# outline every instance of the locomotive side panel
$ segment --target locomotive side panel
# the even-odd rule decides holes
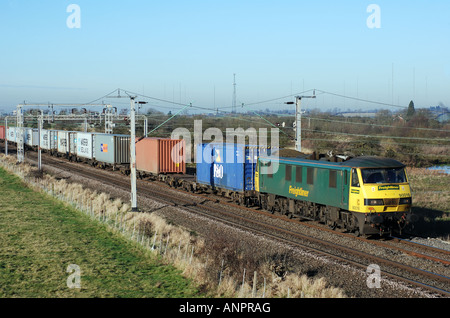
[[[259,160],[261,166],[258,172],[259,186],[259,192],[268,193],[291,199],[317,203],[318,204],[346,209],[348,208],[348,197],[349,193],[348,174],[349,169],[341,167],[338,165],[329,165],[318,163],[310,163],[303,161],[280,159],[278,162],[278,168],[276,172],[271,171],[270,164],[271,160],[263,159]],[[269,168],[266,174],[262,171],[264,166]]]

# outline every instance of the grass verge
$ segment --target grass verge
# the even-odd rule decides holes
[[[192,283],[181,275],[180,271],[169,265],[163,263],[140,247],[107,228],[104,224],[94,222],[86,215],[48,195],[31,190],[17,177],[0,168],[0,297],[18,297],[23,298],[34,297],[52,298],[61,297],[65,298],[80,297],[123,297],[130,298],[153,297],[191,297],[198,296],[198,292]],[[70,264],[77,264],[81,270],[81,289],[68,289],[67,281],[73,272],[66,272]]]

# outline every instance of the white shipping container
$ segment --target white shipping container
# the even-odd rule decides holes
[[[69,132],[69,146],[70,154],[76,155],[77,149],[77,132]]]
[[[69,136],[69,132],[67,131],[58,131],[57,134],[57,151],[60,153],[64,154],[68,154],[70,149],[69,145],[70,143]]]
[[[24,143],[29,146],[33,147],[38,145],[38,131],[37,129],[29,128],[24,128]]]
[[[7,135],[8,141],[12,142],[16,142],[16,127],[8,127],[7,131]]]
[[[56,149],[57,139],[57,132],[53,130],[46,130],[42,129],[41,132],[40,138],[41,148],[47,150],[49,150]]]
[[[41,129],[40,140],[40,145],[41,149],[49,150],[49,146],[50,144],[49,139],[49,135],[50,135],[48,130]]]
[[[93,159],[93,153],[92,149],[93,145],[93,134],[91,133],[84,133],[78,132],[77,135],[77,156],[80,157],[84,158]]]

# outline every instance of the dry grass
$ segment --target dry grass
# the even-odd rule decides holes
[[[421,236],[428,236],[437,237],[448,241],[449,236],[450,216],[450,175],[438,171],[421,168],[408,168],[407,171],[412,190],[413,202],[412,212],[421,218],[414,226],[414,233]]]
[[[450,213],[450,175],[438,171],[425,169],[426,168],[408,168],[407,171],[413,194],[413,202],[414,206],[443,212],[444,213]]]
[[[119,298],[163,297],[172,298],[201,296],[191,281],[182,276],[179,270],[158,260],[145,249],[119,234],[109,223],[94,222],[90,215],[84,215],[78,210],[65,203],[42,192],[35,191],[22,180],[0,168],[1,199],[0,224],[0,297],[5,298]],[[69,288],[67,283],[68,275],[66,270],[69,264],[77,264],[81,270],[81,287],[74,289]],[[23,173],[21,167],[14,165],[13,169]]]
[[[248,246],[244,241],[228,238],[217,233],[209,235],[207,241],[200,237],[193,236],[186,230],[168,223],[161,217],[154,213],[148,214],[131,212],[129,204],[118,199],[111,198],[108,194],[93,191],[78,184],[56,179],[48,175],[40,176],[27,165],[16,165],[14,158],[2,155],[0,159],[0,164],[6,169],[20,176],[33,188],[45,191],[63,201],[67,202],[88,214],[95,220],[108,224],[114,230],[139,244],[144,249],[156,255],[160,255],[163,261],[174,266],[182,271],[184,276],[194,280],[203,292],[212,297],[327,297],[345,297],[344,293],[339,289],[328,286],[324,278],[313,280],[305,276],[287,273],[278,266],[283,256],[277,251],[256,253],[254,246]],[[253,289],[253,280],[255,271],[257,274],[256,293]],[[243,285],[241,276],[245,269],[247,273]]]

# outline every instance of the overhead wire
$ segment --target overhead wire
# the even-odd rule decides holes
[[[325,91],[317,89],[316,90],[316,91],[326,94],[343,98],[359,101],[368,103],[394,107],[401,108],[408,108],[407,106],[399,105],[388,103],[381,102],[364,99],[359,98],[357,97],[353,97],[335,93]]]
[[[335,134],[352,136],[370,138],[378,138],[399,139],[409,139],[420,140],[435,141],[439,141],[450,142],[450,139],[432,138],[411,137],[390,136],[380,135],[371,135],[365,134],[367,135],[361,134],[356,134],[339,132],[335,132],[319,130],[311,129],[301,129],[304,131],[314,132],[328,134]]]
[[[361,123],[353,121],[350,122],[337,120],[328,119],[313,117],[306,117],[306,116],[302,118],[306,118],[316,120],[329,122],[344,123],[358,125],[363,125],[379,127],[394,128],[404,129],[419,130],[433,131],[446,132],[450,132],[450,130],[440,129],[427,128],[415,127],[397,126],[368,123]]]
[[[280,97],[262,101],[244,104],[242,104],[242,108],[252,106],[268,103],[307,93],[312,91],[330,95],[359,101],[369,103],[400,108],[408,108],[404,106],[358,98],[330,92],[318,89],[311,89],[296,94],[292,94]],[[334,134],[370,138],[382,138],[410,140],[438,141],[449,142],[449,139],[412,137],[388,136],[381,135],[376,136],[368,134],[357,134],[308,129],[301,129],[304,131],[315,133]],[[134,95],[153,100],[174,105],[183,106],[182,110],[188,108],[186,104],[154,97],[121,89],[115,89],[115,90],[107,94],[84,105],[92,104],[104,98],[106,98],[116,91]],[[407,128],[420,130],[439,131],[447,132],[447,130],[434,129],[430,128],[411,127],[402,127],[365,123],[358,123],[352,122],[352,124],[361,125],[366,125],[382,127],[399,128]],[[216,107],[206,107],[190,104],[191,108],[206,110],[218,113],[230,113],[223,110],[234,106]],[[276,128],[284,134],[292,138],[291,136],[274,124],[255,111],[252,112],[271,126]],[[331,122],[344,122],[335,120],[315,118],[310,118],[316,120],[321,120]],[[162,124],[156,128],[159,128],[180,113],[180,111]],[[231,117],[240,120],[242,119],[238,117]],[[291,127],[286,127],[286,129],[294,129]],[[159,105],[154,107],[162,107]]]

